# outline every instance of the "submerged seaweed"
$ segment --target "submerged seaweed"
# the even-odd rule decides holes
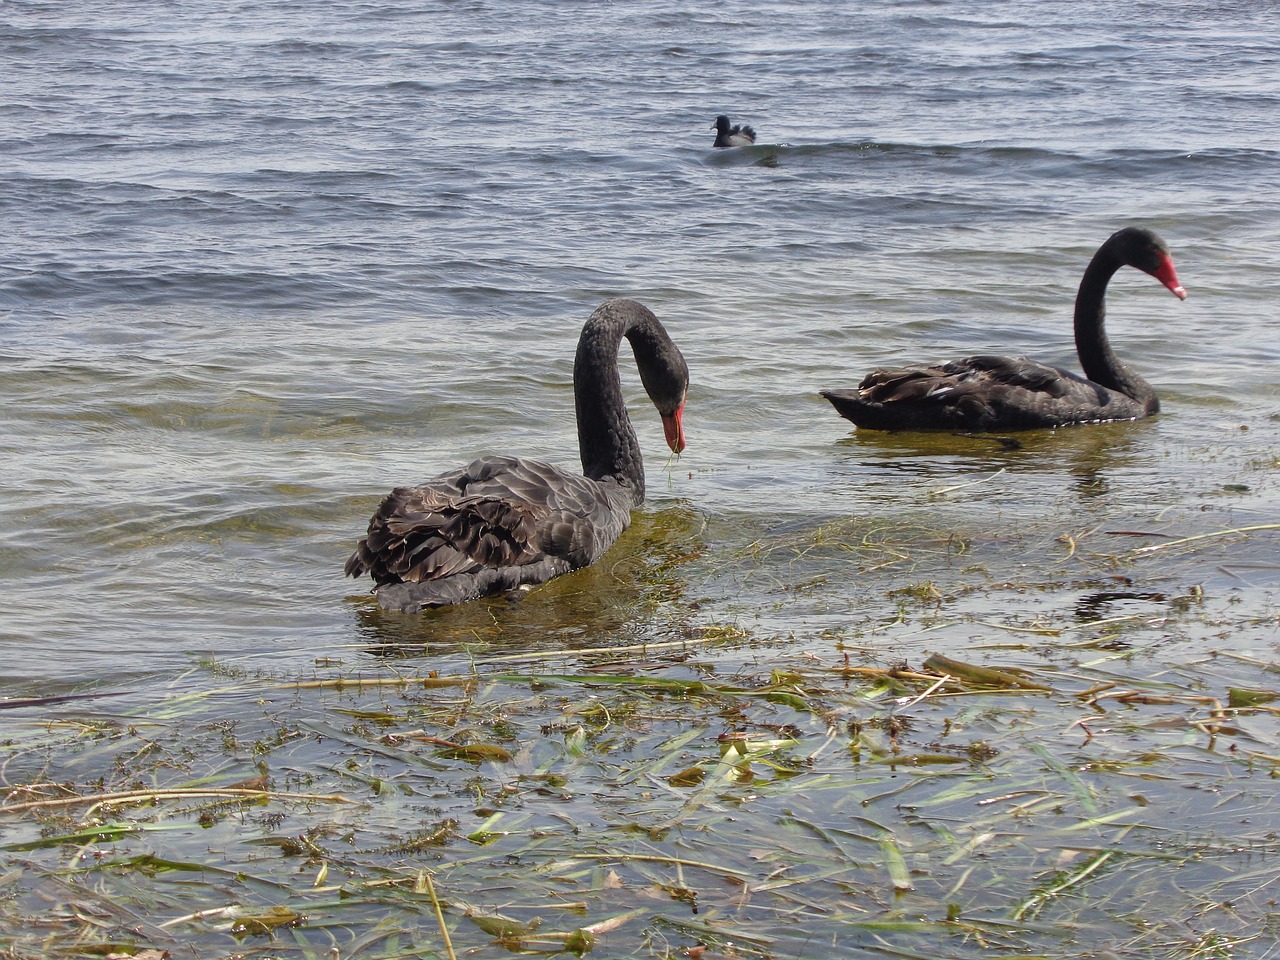
[[[1042,637],[981,628],[969,651],[876,664],[874,652],[832,634],[825,658],[743,630],[708,628],[643,651],[603,647],[476,659],[466,671],[417,673],[408,661],[357,673],[326,665],[315,678],[228,677],[211,661],[204,688],[128,711],[80,713],[75,703],[17,721],[6,742],[1,926],[22,933],[0,956],[19,959],[160,948],[182,956],[457,956],[495,941],[510,950],[640,956],[977,956],[991,952],[1070,957],[1108,944],[1117,956],[1186,956],[1193,945],[1227,954],[1280,935],[1274,897],[1277,712],[1264,698],[1238,692],[1265,689],[1278,664],[1236,654],[1161,661],[1157,643],[1144,655],[1099,653],[1094,643],[1041,648]],[[1148,638],[1175,630],[1248,629],[1195,610],[1176,623],[1124,625]],[[1058,636],[1120,629],[1074,619],[1068,606],[1059,622],[1038,621]],[[770,663],[752,667],[752,652],[768,642]]]

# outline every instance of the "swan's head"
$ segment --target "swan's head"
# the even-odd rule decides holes
[[[648,369],[641,367],[642,381],[646,390],[659,413],[662,421],[666,443],[674,453],[679,454],[685,449],[686,443],[683,427],[683,417],[688,386],[688,369],[683,357],[673,343],[668,342],[668,348],[660,362]]]
[[[612,300],[603,305],[598,312],[622,311],[632,318],[625,335],[631,341],[643,387],[662,419],[666,443],[678,455],[686,447],[682,420],[689,383],[689,371],[685,358],[656,317],[644,305],[628,300]]]
[[[1117,232],[1107,242],[1106,246],[1112,247],[1116,256],[1123,262],[1149,274],[1157,279],[1181,300],[1185,300],[1188,295],[1178,278],[1168,246],[1157,234],[1144,228],[1130,227]]]
[[[575,363],[575,389],[579,381],[579,366],[587,356],[586,367],[601,366],[606,362],[594,353],[593,345],[612,338],[615,344],[619,333],[628,339],[632,347],[643,387],[662,418],[666,443],[677,455],[686,447],[682,421],[689,382],[689,370],[684,357],[656,316],[644,305],[632,300],[620,298],[607,301],[600,306],[584,326]],[[607,361],[612,368],[613,392],[617,390],[616,355]],[[577,392],[579,420],[582,424],[584,396]]]
[[[639,364],[642,384],[662,419],[666,443],[674,453],[679,454],[685,449],[686,443],[682,423],[689,381],[688,366],[682,354],[672,341],[664,336],[655,343],[656,351],[648,360]]]

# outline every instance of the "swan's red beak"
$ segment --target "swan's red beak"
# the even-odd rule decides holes
[[[686,445],[682,423],[684,406],[682,402],[673,414],[662,416],[665,438],[670,449],[677,454],[681,453]]]
[[[1171,292],[1181,300],[1186,300],[1187,294],[1179,280],[1171,258],[1163,257],[1159,266],[1152,275],[1162,282]]]

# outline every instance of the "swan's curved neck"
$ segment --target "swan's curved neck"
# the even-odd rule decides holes
[[[636,505],[644,501],[645,494],[644,468],[638,440],[625,405],[618,368],[618,352],[623,336],[630,340],[639,362],[653,337],[649,323],[653,316],[617,308],[611,303],[597,311],[584,327],[579,341],[574,367],[575,400],[580,452],[584,475],[591,480],[615,479],[631,488]]]
[[[1154,388],[1143,378],[1120,361],[1111,346],[1105,330],[1105,293],[1110,280],[1124,263],[1103,247],[1094,256],[1085,271],[1076,298],[1074,323],[1077,352],[1085,376],[1091,381],[1124,394],[1145,405],[1147,413],[1157,413],[1159,406]]]

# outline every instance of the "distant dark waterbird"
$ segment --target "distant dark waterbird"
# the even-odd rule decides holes
[[[821,390],[841,415],[863,429],[888,430],[939,429],[969,431],[1012,430],[1137,419],[1159,411],[1159,401],[1153,386],[1117,358],[1104,330],[1105,294],[1110,279],[1123,266],[1132,266],[1153,276],[1181,300],[1186,298],[1166,243],[1152,231],[1131,226],[1115,233],[1102,244],[1085,270],[1075,301],[1074,327],[1077,352],[1085,376],[1025,358],[983,355],[932,365],[917,365],[873,371],[855,390]]]
[[[756,139],[756,134],[752,127],[745,125],[732,125],[728,116],[720,115],[716,119],[712,127],[717,133],[713,146],[719,148],[746,146],[754,144]]]
[[[396,488],[384,499],[344,569],[349,577],[370,574],[377,584],[373,590],[381,606],[407,612],[454,604],[543,582],[597,561],[630,524],[631,511],[645,499],[645,478],[640,446],[624,402],[617,357],[623,337],[630,342],[644,387],[662,418],[667,445],[677,454],[686,447],[682,422],[689,371],[683,356],[654,314],[638,302],[618,298],[603,303],[584,324],[578,344],[573,375],[582,476],[538,460],[492,455],[416,486]]]

